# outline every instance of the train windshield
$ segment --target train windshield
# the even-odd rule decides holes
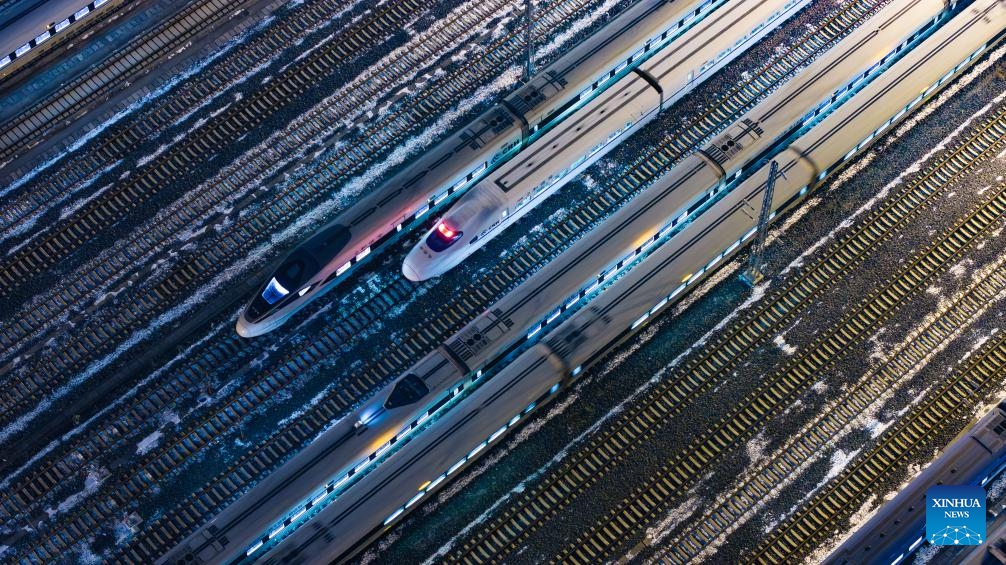
[[[444,221],[440,221],[436,227],[427,238],[426,242],[428,247],[435,252],[439,252],[443,251],[449,247],[455,242],[462,237],[463,232],[449,227]]]
[[[267,285],[262,294],[263,299],[271,305],[276,303],[284,297],[289,294],[289,290],[282,286],[274,276]]]
[[[397,383],[386,401],[384,405],[386,409],[391,409],[407,405],[416,402],[429,393],[429,389],[422,379],[410,372]]]
[[[295,252],[287,261],[283,263],[266,286],[262,293],[262,298],[270,305],[275,304],[289,294],[291,289],[298,289],[306,280],[306,261]]]

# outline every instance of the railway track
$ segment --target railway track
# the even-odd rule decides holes
[[[75,154],[73,159],[62,159],[57,170],[49,171],[35,182],[27,183],[0,203],[0,231],[11,233],[21,230],[38,211],[63,201],[79,186],[125,158],[144,140],[155,139],[173,126],[183,121],[210,100],[224,92],[241,77],[255,71],[259,66],[270,62],[301,38],[339,18],[346,4],[338,0],[314,0],[291,10],[281,19],[230,50],[226,55],[173,89],[145,105],[143,111],[132,117],[126,125],[114,126]],[[351,47],[347,44],[344,59],[362,51],[361,46]],[[345,39],[345,35],[337,35],[333,40]],[[373,43],[377,36],[366,38]]]
[[[780,72],[778,67],[770,67],[769,71],[776,71],[774,72],[770,72],[766,75],[774,77],[772,78],[768,78],[764,76],[759,79],[763,81],[762,84],[771,84],[773,79],[777,80],[782,78],[786,74],[781,72]],[[211,485],[208,490],[217,489],[221,489],[220,484],[221,482],[224,485],[235,485],[232,481],[231,477],[238,477],[236,475],[230,474],[230,477],[225,477],[226,481],[217,482],[215,485]],[[748,85],[748,93],[751,91],[749,90],[756,87],[754,86]],[[855,13],[855,9],[845,12],[846,14],[850,13]],[[740,111],[740,107],[733,109],[739,112]],[[407,362],[407,358],[403,358],[402,362]],[[548,255],[544,255],[538,258],[543,258]],[[188,435],[189,438],[193,437],[193,435]],[[239,486],[242,482],[238,482],[237,485]],[[346,405],[344,401],[340,404]],[[506,285],[506,281],[504,281],[504,285]],[[217,491],[220,492],[226,492],[224,491]],[[733,102],[737,102],[735,99]],[[518,254],[514,257],[519,256]],[[223,474],[225,476],[228,474]],[[199,442],[201,443],[201,439]]]
[[[376,370],[374,379],[369,382],[357,380],[351,388],[347,388],[348,393],[343,392],[343,397],[330,398],[326,401],[332,403],[325,411],[320,411],[323,416],[316,421],[329,421],[325,418],[330,417],[331,413],[338,413],[351,404],[355,397],[356,392],[369,389],[384,376],[398,369],[410,359],[409,351],[407,348],[400,350],[401,356],[385,358],[375,366],[370,368]],[[432,317],[442,325],[434,330],[438,333],[429,335],[429,339],[435,340],[467,321],[472,312],[476,312],[483,308],[486,301],[501,293],[515,284],[515,279],[506,277],[495,278],[497,286],[479,300],[483,301],[482,305],[469,303],[469,314],[460,316],[456,310],[453,316],[438,316]],[[217,481],[210,484],[206,491],[222,489],[221,484],[226,486],[227,491],[216,491],[220,492],[232,492],[241,485],[243,481],[234,483],[233,478],[237,476],[235,467],[230,473],[222,474]],[[756,79],[763,80],[761,84],[767,88],[785,76],[785,72],[781,72],[779,66],[770,66],[767,74]],[[208,434],[204,428],[200,434],[200,428],[183,434],[183,438],[197,441],[196,445],[201,445],[204,440],[198,437],[214,437],[216,433]],[[531,266],[549,257],[549,246],[558,245],[559,241],[553,241],[547,245],[543,245],[538,252],[538,256],[532,256]],[[204,513],[206,509],[193,510],[184,510],[180,513],[190,516],[195,516]],[[514,254],[511,260],[519,264],[526,260],[526,254]],[[273,450],[273,453],[285,453],[285,449]],[[743,104],[733,109],[738,112],[742,111]],[[478,293],[471,295],[472,300],[478,299]],[[170,525],[172,530],[177,530],[179,525]],[[747,103],[752,105],[753,100],[747,99]],[[723,126],[728,118],[724,116]],[[748,86],[748,94],[753,86]],[[732,100],[738,104],[742,101]],[[313,343],[311,347],[319,347]],[[528,264],[522,265],[525,269]],[[327,348],[323,348],[323,354]],[[567,232],[567,236],[572,234]]]
[[[25,110],[12,121],[5,124],[5,131],[0,136],[0,163],[14,158],[37,144],[53,128],[73,119],[94,100],[114,93],[125,80],[147,72],[165,55],[180,48],[202,32],[211,28],[226,16],[244,8],[250,1],[229,2],[225,0],[193,0],[177,13],[144,34],[134,38],[111,55],[74,78],[58,91]]]
[[[291,198],[278,196],[279,212],[269,207],[262,211],[263,217],[249,215],[244,218],[245,224],[219,238],[199,256],[191,258],[136,297],[126,311],[99,324],[89,324],[82,335],[76,334],[71,343],[61,343],[59,350],[32,368],[24,386],[19,383],[9,402],[0,401],[0,410],[7,405],[9,413],[32,401],[30,397],[43,387],[67,377],[94,357],[102,347],[111,347],[116,336],[124,334],[166,307],[172,298],[202,278],[215,271],[214,267],[247,252],[250,243],[260,238],[265,226],[275,226],[278,221],[293,216],[305,207],[315,183],[310,181],[296,185]],[[738,115],[739,110],[772,88],[798,65],[803,63],[839,29],[846,29],[844,18],[853,20],[860,15],[861,5],[856,3],[833,22],[827,22],[821,35],[811,38],[808,43],[777,59],[776,63],[726,97],[724,103],[705,116],[701,123],[673,139],[672,146],[660,150],[637,166],[637,176],[606,192],[583,207],[558,229],[563,238],[552,238],[542,253],[526,248],[519,252],[530,256],[524,261],[535,261],[559,251],[572,235],[578,233],[611,211],[630,194],[642,187],[639,179],[647,180],[660,173],[697,143],[725,124],[728,117]],[[0,345],[8,346],[8,356],[15,354],[17,344],[49,320],[58,318],[71,304],[85,302],[84,289],[96,286],[94,273],[87,273],[84,281],[71,281],[59,292],[31,311],[31,322],[22,319],[0,331]],[[131,250],[151,249],[183,230],[197,213],[190,207],[137,236],[128,246]],[[96,268],[101,276],[125,272],[143,256],[135,251],[107,257]],[[218,202],[214,195],[231,182],[214,182],[197,199],[203,210]],[[257,168],[243,165],[238,168],[239,174],[248,175]],[[373,130],[375,135],[389,131],[389,126],[381,124]]]
[[[687,447],[676,454],[642,485],[634,489],[619,504],[587,531],[557,554],[552,562],[573,563],[595,563],[623,547],[627,540],[658,518],[687,486],[704,474],[719,456],[755,435],[765,422],[779,414],[813,384],[854,346],[859,345],[931,281],[951,268],[953,260],[993,229],[1002,225],[1006,210],[1006,184],[1001,189],[959,221],[933,244],[909,259],[896,276],[873,291],[839,320],[793,356],[782,367],[760,382],[756,390],[746,396],[712,427],[699,434]]]
[[[754,307],[720,337],[656,386],[634,406],[549,474],[533,489],[529,490],[446,559],[453,562],[479,563],[499,560],[580,494],[590,487],[655,434],[698,395],[708,390],[733,370],[747,354],[782,329],[817,298],[860,265],[878,244],[893,237],[955,181],[1006,147],[1006,106],[999,106],[991,117],[970,130],[963,141],[937,158],[936,162],[910,181],[903,191],[890,199],[850,230],[844,238],[827,249],[813,266],[805,268],[774,293]],[[637,518],[626,523],[637,524]]]
[[[1002,386],[1002,376],[1006,370],[1006,334],[999,332],[965,362],[961,368],[883,434],[875,447],[859,456],[809,502],[777,528],[749,555],[745,557],[745,562],[766,564],[791,563],[800,556],[807,554],[837,532],[839,527],[870,494],[876,493],[894,473],[906,469],[914,458],[929,456],[937,438],[957,431],[961,422],[970,420],[977,405]]]
[[[827,404],[814,420],[804,425],[798,433],[792,435],[774,455],[758,463],[697,519],[680,529],[681,533],[671,540],[658,542],[661,548],[655,558],[662,563],[689,563],[719,544],[738,527],[747,521],[767,499],[772,498],[798,477],[801,472],[820,458],[851,430],[856,420],[891,397],[912,373],[923,367],[928,360],[974,323],[1006,294],[1006,257],[1002,257],[982,269],[982,276],[912,332],[909,339],[887,354],[884,363],[865,373],[856,383]]]

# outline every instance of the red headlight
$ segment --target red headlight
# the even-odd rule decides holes
[[[450,239],[455,236],[455,231],[451,229],[447,226],[445,222],[442,221],[438,224],[437,229],[445,238]]]

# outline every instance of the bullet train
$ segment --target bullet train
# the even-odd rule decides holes
[[[333,287],[354,267],[392,240],[398,233],[414,226],[432,209],[454,199],[471,184],[518,153],[530,138],[544,132],[596,92],[605,89],[625,68],[670,43],[722,4],[722,0],[643,0],[618,16],[595,34],[534,76],[528,83],[374,189],[289,253],[240,313],[235,330],[243,337],[255,337],[276,329],[309,302]]]
[[[328,441],[318,441],[304,452],[319,449],[326,457],[308,468],[283,467],[260,484],[263,489],[276,488],[277,494],[267,504],[255,503],[250,498],[242,498],[209,523],[227,543],[200,542],[196,551],[204,563],[224,562],[253,545],[262,532],[288,520],[287,526],[299,521],[314,504],[307,503],[341,490],[361,471],[456,395],[454,383],[462,377],[465,363],[472,367],[498,355],[500,344],[483,340],[506,335],[499,343],[509,343],[533,322],[544,306],[542,301],[525,302],[515,311],[510,313],[506,320],[497,324],[491,314],[470,324],[467,337],[459,340],[453,349],[444,347],[422,361],[389,392],[385,391],[334,426],[325,436],[339,443],[338,451],[320,447]],[[701,35],[708,47],[688,50],[694,57],[680,60],[680,64],[697,68],[713,66],[720,59],[733,56],[728,50],[747,48],[746,38],[763,35],[797,12],[809,0],[738,0],[731,6],[713,13],[702,23],[717,22],[722,31],[714,38]],[[301,248],[324,248],[330,235],[322,230]],[[691,45],[696,34],[706,34],[706,26],[694,26],[679,37]],[[583,278],[574,274],[563,283],[567,293],[583,284]],[[284,490],[291,477],[298,477],[304,491]],[[308,262],[313,259],[297,253],[291,254],[292,259]],[[307,491],[324,484],[309,498],[302,499]],[[313,461],[311,455],[300,461]],[[516,324],[520,329],[510,330]]]
[[[878,512],[825,560],[828,565],[889,565],[901,562],[919,547],[925,539],[926,492],[931,486],[943,484],[954,485],[984,485],[1001,473],[1006,462],[1006,401],[1002,401],[965,434],[948,446],[941,455],[893,499],[885,503]]]
[[[629,204],[627,214],[620,211],[428,355],[348,417],[342,419],[316,441],[174,549],[157,563],[221,563],[244,555],[250,561],[266,554],[310,519],[357,490],[357,484],[384,467],[397,452],[427,437],[416,430],[455,412],[444,407],[456,405],[471,389],[498,382],[499,376],[483,380],[483,368],[514,350],[526,338],[532,338],[562,312],[609,280],[626,259],[617,259],[625,249],[637,255],[653,241],[654,229],[679,214],[667,206],[682,183],[664,177]],[[806,85],[806,77],[845,89],[831,74],[840,73],[854,76],[883,59],[880,54],[898,49],[905,38],[942,11],[942,3],[919,0],[897,0],[792,80]],[[763,105],[781,96],[805,112],[821,99],[831,101],[829,91],[786,85],[767,98]],[[711,258],[708,247],[691,244],[687,245],[689,261],[681,262],[681,268],[691,268],[697,257]],[[730,211],[736,222],[752,222],[757,215],[748,204]],[[601,315],[603,319],[616,321],[635,311],[632,304]],[[732,230],[723,230],[725,238],[701,236],[712,245],[736,239],[732,252],[740,245]],[[841,156],[849,151],[845,138],[829,144],[825,156],[839,150]],[[689,234],[707,215],[698,216],[689,223],[674,224]],[[624,233],[637,235],[632,245],[624,248]],[[674,239],[655,250],[654,257],[678,240]],[[615,283],[634,277],[635,268]],[[663,195],[655,200],[642,198],[650,193]],[[669,287],[665,278],[658,281],[664,292]],[[591,346],[601,346],[589,332]],[[832,68],[832,73],[818,73],[823,68]],[[614,252],[605,244],[615,241]],[[610,290],[598,297],[603,302]],[[831,115],[841,115],[842,106]],[[801,179],[794,171],[790,179]],[[910,4],[911,12],[900,11]]]
[[[606,90],[590,100],[573,115],[528,145],[519,155],[478,182],[445,214],[408,254],[402,266],[403,274],[410,280],[419,281],[440,275],[454,267],[559,189],[563,185],[657,116],[660,111],[674,103],[749,46],[758,42],[773,26],[768,23],[787,18],[805,5],[806,1],[792,1],[780,9],[776,3],[732,2],[696,26],[685,42],[681,41],[641,63]],[[765,24],[738,39],[735,34],[725,32],[752,18]]]
[[[262,561],[271,564],[345,562],[447,483],[588,366],[604,358],[615,345],[628,338],[741,247],[756,231],[757,213],[767,181],[767,164],[748,176],[629,271],[606,287],[589,306],[577,311],[494,375],[486,378],[453,409],[445,413],[317,514],[315,518],[268,550]],[[801,201],[811,188],[838,169],[956,76],[1000,37],[1006,14],[998,0],[982,0],[956,16],[835,110],[817,117],[798,140],[774,156],[783,174],[777,177],[772,206],[777,214]],[[922,8],[921,3],[895,0],[886,12],[887,18],[909,5]],[[602,562],[606,556],[592,555],[590,547],[583,547],[583,560]],[[883,12],[873,19],[882,22]]]

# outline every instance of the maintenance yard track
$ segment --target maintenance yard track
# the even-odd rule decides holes
[[[0,162],[7,161],[35,146],[50,131],[74,119],[97,99],[109,96],[131,78],[150,71],[166,55],[182,47],[201,33],[210,29],[251,2],[249,0],[234,2],[223,0],[196,0],[189,3],[180,11],[143,35],[135,37],[113,54],[65,84],[61,89],[22,112],[15,121],[9,122],[0,138]]]
[[[782,448],[745,475],[741,483],[735,486],[706,511],[697,522],[693,521],[683,534],[673,539],[661,542],[657,558],[668,563],[688,563],[695,559],[715,541],[720,541],[734,529],[746,515],[753,513],[759,504],[776,493],[798,475],[799,471],[818,458],[843,430],[892,393],[901,381],[964,329],[973,325],[1006,290],[1006,256],[982,270],[982,276],[919,327],[913,330],[911,339],[890,352],[883,364],[861,376],[855,385],[828,402],[828,408],[790,437]],[[846,501],[851,504],[864,494],[858,493]],[[781,559],[796,559],[798,555],[780,555]],[[878,476],[884,475],[878,468]]]
[[[1006,107],[999,107],[996,114],[969,132],[968,138],[943,155],[896,196],[886,201],[839,242],[834,243],[812,267],[805,268],[773,295],[760,302],[712,344],[685,362],[684,367],[663,380],[605,431],[590,439],[587,444],[563,461],[559,468],[501,512],[474,536],[460,544],[460,550],[448,556],[448,560],[475,563],[498,561],[571,501],[582,494],[649,439],[696,397],[730,373],[748,353],[783,328],[822,294],[852,272],[881,241],[889,239],[905,227],[925,207],[933,205],[936,195],[950,189],[954,181],[1006,148]],[[626,500],[626,508],[663,507],[700,471],[713,455],[735,440],[724,440],[724,445],[706,445],[681,457],[679,474],[662,473],[660,482]],[[632,517],[619,513],[616,520],[626,520],[625,527],[606,520],[603,526],[595,527],[596,534],[565,550],[564,557],[578,561],[609,552],[613,543],[625,543],[626,535],[613,532],[633,530],[645,522],[646,512]],[[774,395],[799,381],[781,378],[778,391],[770,389],[766,407],[751,407],[754,413],[775,405]],[[723,424],[725,437],[744,432],[732,421]],[[891,305],[887,296],[877,296],[881,301],[872,306],[878,314]],[[847,335],[835,339],[847,339],[862,334],[852,326]],[[822,353],[820,360],[833,359],[833,354]],[[750,418],[749,413],[737,417]]]
[[[859,504],[877,491],[877,484],[906,467],[909,460],[922,454],[924,450],[934,448],[933,439],[940,434],[952,433],[972,418],[975,407],[994,391],[1002,387],[1002,376],[1006,370],[1006,334],[1000,332],[967,360],[964,365],[882,435],[877,445],[859,456],[808,503],[773,531],[745,561],[764,564],[789,563],[805,555],[836,533],[840,523],[857,509]]]

